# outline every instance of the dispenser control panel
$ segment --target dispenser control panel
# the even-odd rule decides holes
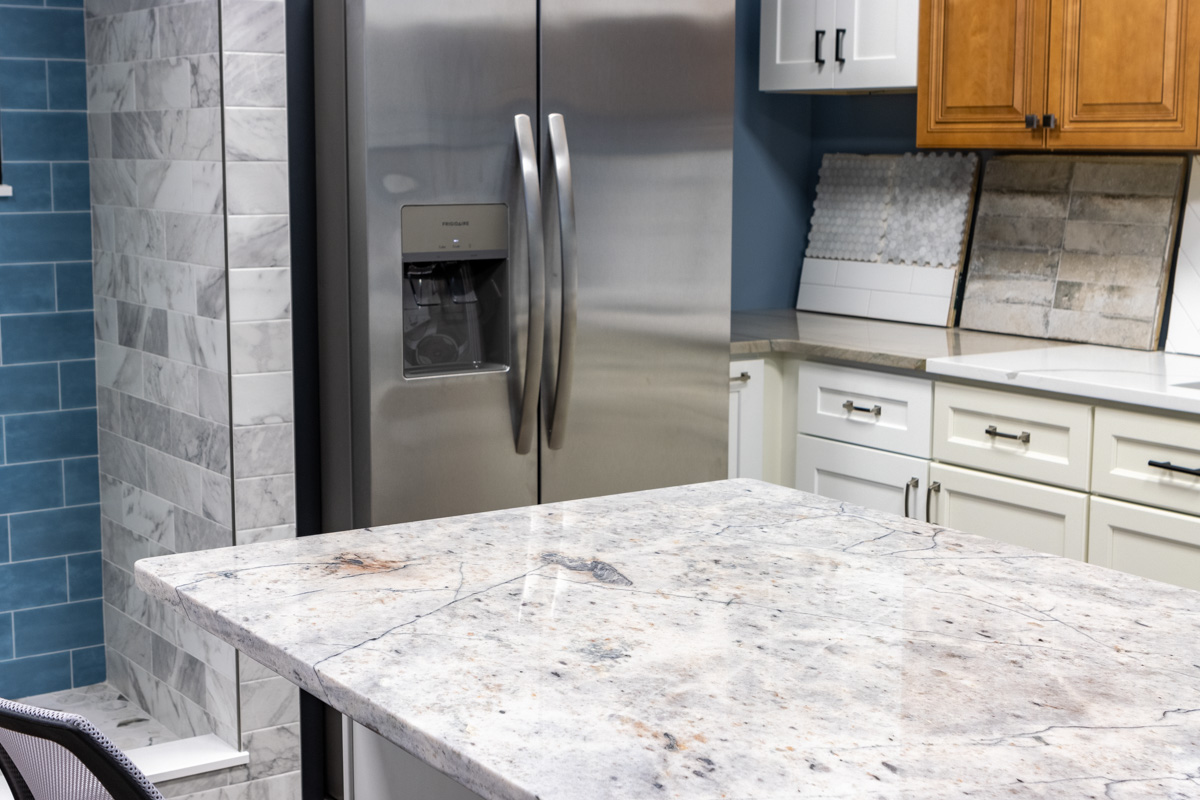
[[[493,259],[503,259],[508,257],[508,212],[506,204],[454,204],[450,205],[406,205],[401,210],[401,236],[402,258],[405,263]]]

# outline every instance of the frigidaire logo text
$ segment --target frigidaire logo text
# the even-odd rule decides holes
[[[443,221],[441,226],[456,227],[465,226],[469,226],[469,221]]]

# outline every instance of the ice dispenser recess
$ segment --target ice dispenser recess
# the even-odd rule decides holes
[[[404,376],[412,378],[506,370],[509,365],[508,213],[506,204],[461,204],[457,205],[411,205],[401,208],[401,236],[403,271]]]

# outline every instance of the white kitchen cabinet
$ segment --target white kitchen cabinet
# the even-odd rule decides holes
[[[799,373],[797,404],[797,432],[925,458],[930,457],[932,384],[929,380],[880,372],[806,361]]]
[[[1200,518],[1092,496],[1090,510],[1088,562],[1200,591]]]
[[[1092,438],[1092,407],[1087,405],[1020,394],[938,382],[934,392],[933,456],[937,460],[1084,491],[1088,491]]]
[[[796,488],[875,510],[921,519],[925,519],[925,490],[928,484],[929,460],[911,457],[798,434],[796,450]]]
[[[760,89],[764,91],[857,91],[877,89],[916,89],[919,0],[762,0],[760,67]]]
[[[480,796],[416,757],[360,724],[343,717],[343,763],[344,781],[343,796],[355,800],[483,800]]]
[[[930,466],[929,478],[932,491],[931,521],[939,525],[1058,555],[1084,560],[1087,554],[1088,495],[1082,493],[935,463]]]
[[[1092,489],[1094,493],[1200,515],[1200,423],[1161,415],[1097,407],[1095,418],[1095,437],[1092,476]]]
[[[730,368],[729,446],[728,477],[764,479],[764,454],[765,444],[764,429],[765,407],[765,364],[763,360],[731,361]]]

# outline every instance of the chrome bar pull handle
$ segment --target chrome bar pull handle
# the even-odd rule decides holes
[[[537,413],[543,360],[545,316],[545,243],[542,222],[542,208],[535,140],[530,117],[524,113],[514,117],[514,123],[524,199],[528,254],[529,290],[529,311],[526,359],[521,405],[516,437],[516,453],[526,454],[532,451],[537,429]]]
[[[1019,434],[1015,434],[1000,432],[995,425],[989,425],[985,430],[985,434],[993,438],[1001,438],[1014,440],[1024,444],[1029,444],[1031,440],[1031,436],[1029,432],[1024,431]]]
[[[935,493],[940,493],[942,486],[940,482],[933,481],[928,487],[926,494],[926,505],[925,522],[932,524],[931,516],[932,502],[932,495]]]
[[[746,383],[751,380],[751,376],[749,372],[744,371],[738,376],[729,378],[730,383]]]
[[[882,409],[880,405],[874,405],[870,408],[855,405],[853,401],[847,400],[842,405],[843,409],[849,412],[859,412],[871,414],[877,418],[881,417]]]
[[[1200,468],[1191,468],[1174,465],[1168,461],[1161,461],[1149,460],[1148,466],[1179,473],[1195,476],[1200,476]]]
[[[907,519],[911,517],[909,508],[910,504],[910,491],[915,490],[919,488],[919,478],[913,477],[904,485],[904,515]]]
[[[555,113],[548,116],[549,135],[557,185],[558,211],[561,244],[562,278],[561,334],[556,385],[548,430],[548,447],[553,450],[561,449],[564,442],[573,381],[578,314],[578,251],[573,179],[564,115]]]

